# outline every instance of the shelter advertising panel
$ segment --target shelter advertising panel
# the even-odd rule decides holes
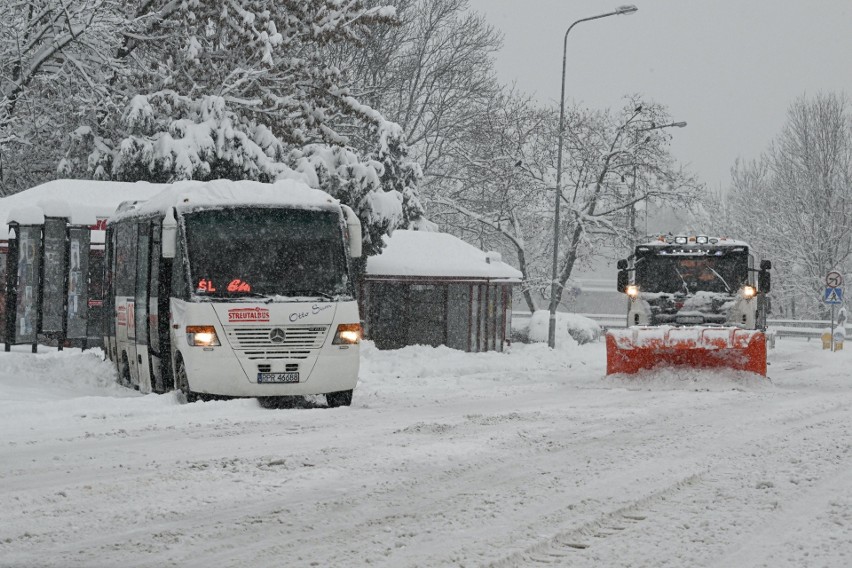
[[[70,241],[69,248],[67,310],[67,331],[66,336],[70,339],[81,339],[87,337],[88,301],[88,270],[90,246],[90,232],[88,228],[80,227],[73,227],[69,229]]]
[[[36,343],[37,337],[38,293],[39,270],[40,266],[41,226],[17,226],[18,252],[17,275],[17,290],[14,344],[32,343]]]
[[[63,218],[46,218],[44,226],[44,266],[43,270],[44,280],[41,332],[61,332],[63,328],[63,314],[65,302],[65,272],[67,248],[66,244],[66,231],[67,221]]]
[[[7,273],[8,248],[4,249],[0,247],[0,341],[6,342],[6,295]]]

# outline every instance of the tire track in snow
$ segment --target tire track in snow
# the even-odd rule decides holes
[[[829,560],[818,565],[847,565],[849,561],[831,557],[830,544],[837,544],[852,533],[852,482],[852,446],[847,405],[830,405],[835,409],[790,422],[786,431],[749,439],[736,446],[729,446],[725,456],[711,456],[705,474],[690,476],[664,490],[638,500],[612,512],[606,512],[593,521],[562,532],[490,564],[494,568],[547,564],[561,566],[618,565],[630,557],[632,566],[659,566],[666,563],[688,566],[800,566],[818,562],[818,554],[828,555]],[[793,545],[797,530],[806,528],[806,524],[836,500],[837,526],[829,525],[838,535],[825,539],[821,551]],[[782,485],[778,478],[791,474],[784,465],[802,466],[800,476],[810,482],[808,486],[798,481],[784,488],[785,492],[795,494],[794,507],[779,511],[773,504],[773,492]],[[827,445],[813,439],[815,432],[833,434],[844,443],[833,456]],[[629,553],[638,549],[659,551],[659,555],[639,559]],[[698,555],[688,543],[705,538],[707,543]],[[778,555],[777,549],[786,543],[791,560]],[[748,489],[737,491],[735,498],[726,494],[739,484]],[[813,472],[827,472],[823,480],[813,480]],[[643,521],[641,533],[633,529],[637,519]],[[843,487],[847,493],[838,497],[833,493]],[[791,497],[786,494],[782,500],[789,502]]]
[[[173,439],[168,454],[183,444],[185,449],[178,462],[160,461],[162,467],[175,472],[143,471],[138,477],[124,476],[104,489],[136,508],[107,519],[77,516],[77,524],[54,534],[64,545],[40,549],[43,563],[56,565],[127,564],[127,557],[143,558],[143,564],[200,563],[211,565],[280,565],[283,558],[293,565],[345,565],[368,559],[387,566],[420,565],[443,566],[456,559],[475,565],[508,550],[528,549],[542,543],[541,534],[561,534],[599,521],[638,500],[636,484],[642,485],[646,499],[682,481],[683,471],[704,472],[703,463],[716,460],[714,438],[721,437],[732,455],[723,457],[722,470],[767,438],[766,423],[795,438],[795,433],[819,424],[827,411],[848,416],[849,404],[829,404],[815,397],[806,409],[790,417],[779,393],[761,392],[730,398],[694,393],[687,408],[660,407],[661,414],[643,415],[616,408],[622,420],[613,423],[608,402],[536,414],[522,396],[473,419],[437,407],[433,423],[407,418],[406,409],[374,412],[379,423],[350,434],[349,414],[340,412],[300,438],[270,433],[278,421],[260,420],[237,424],[219,421],[201,425],[194,440]],[[254,492],[231,483],[252,469],[255,456],[273,453],[263,435],[271,436],[272,447],[289,448],[295,461],[309,454],[321,439],[327,455],[310,469],[286,472],[293,477],[275,488],[275,474],[249,475],[247,481],[266,485]],[[141,450],[156,448],[160,435],[144,432],[125,449],[132,470],[142,469],[154,456]],[[469,454],[439,463],[420,463],[408,456],[414,445],[435,445],[432,458],[445,449],[471,448]],[[241,456],[233,476],[188,468],[195,462],[215,462],[228,454]],[[609,543],[654,519],[636,520],[644,511],[633,511],[633,516],[604,538]],[[26,480],[15,480],[36,498],[47,494],[58,479],[47,476],[29,487]],[[191,493],[204,485],[211,493],[208,503],[191,503],[174,483],[186,484]],[[371,439],[378,456],[374,465],[364,457],[366,447],[359,439]],[[665,495],[669,498],[701,490],[706,480]],[[580,559],[597,548],[594,540],[588,549],[569,549],[569,558]],[[647,393],[630,394],[637,407],[649,400]],[[718,411],[725,404],[732,422],[719,422]],[[362,488],[357,475],[382,481]],[[106,458],[123,443],[114,439]],[[85,495],[70,503],[86,507]],[[506,519],[514,526],[488,526]],[[313,520],[306,525],[297,522],[302,516]],[[667,393],[651,393],[653,397],[666,399]],[[83,549],[93,554],[81,559]]]
[[[499,496],[523,490],[529,479],[529,472],[520,472],[518,476],[506,477],[504,465],[498,454],[497,461],[488,463],[483,458],[469,466],[436,473],[434,477],[407,483],[403,480],[386,485],[361,495],[362,500],[372,503],[369,517],[357,521],[360,504],[350,500],[328,502],[329,513],[334,515],[350,513],[344,526],[331,522],[327,530],[318,530],[299,542],[302,549],[334,550],[327,542],[352,542],[376,532],[374,527],[396,524],[412,518],[421,526],[420,535],[424,534],[423,526],[436,527],[439,523],[428,523],[429,516],[439,518],[444,510],[469,511],[477,506],[471,500],[483,501],[490,499],[493,503],[482,512],[480,517],[487,517],[488,512],[506,510],[506,499]],[[600,483],[584,483],[576,492],[630,494],[635,492],[636,475],[620,473],[603,477]],[[558,450],[552,461],[536,459],[535,455],[547,454],[548,450],[518,454],[518,460],[537,461],[541,469],[569,462],[573,445]],[[392,553],[386,558],[374,561],[391,566],[418,563],[426,565],[445,565],[446,556],[440,560]],[[666,465],[652,469],[645,467],[643,471],[652,483],[654,478],[665,478],[672,466],[681,471],[689,466],[689,459],[680,464],[669,460]],[[572,517],[599,514],[599,511],[587,512],[588,506],[575,504],[570,508],[556,508],[560,515],[554,515],[553,507],[548,513],[552,516]],[[226,561],[251,558],[257,551],[244,555],[233,550],[240,548],[235,546],[213,558]],[[583,425],[591,437],[584,441],[590,444],[600,444],[600,421]],[[729,439],[738,439],[747,447],[754,440],[742,440],[742,424],[730,424],[727,430]],[[621,439],[636,428],[638,424],[633,423],[609,432],[610,438]],[[319,554],[320,564],[333,564],[342,558],[333,554]],[[439,423],[433,430],[443,433],[455,430]],[[293,548],[281,545],[276,548],[280,552],[293,552]],[[748,406],[741,411],[746,415],[754,414]],[[451,547],[454,540],[444,541],[444,548]],[[450,521],[458,523],[464,515],[460,514]],[[483,486],[491,487],[487,492]],[[470,529],[462,525],[459,529]],[[570,470],[563,477],[571,475]]]
[[[561,562],[577,551],[599,545],[605,538],[626,530],[630,526],[646,520],[644,510],[682,490],[701,482],[704,474],[691,474],[673,483],[667,487],[621,505],[618,509],[602,513],[596,518],[576,527],[559,533],[520,552],[514,553],[504,558],[487,564],[488,568],[509,568],[539,564],[552,564]]]
[[[720,568],[736,565],[744,568],[754,566],[789,566],[793,567],[809,565],[836,566],[847,566],[852,564],[852,557],[839,548],[852,541],[852,459],[845,462],[830,475],[822,479],[818,483],[802,492],[798,499],[786,506],[783,511],[769,516],[757,531],[745,535],[734,544],[729,552],[714,561],[710,566]],[[816,535],[803,540],[801,534],[813,534],[812,528],[816,524],[822,528]]]

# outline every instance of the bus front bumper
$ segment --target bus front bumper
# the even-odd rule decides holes
[[[240,358],[236,352],[226,348],[202,348],[192,347],[182,350],[190,390],[197,393],[225,396],[244,397],[288,396],[323,394],[354,389],[358,381],[359,359],[359,345],[338,346],[326,345],[308,360],[299,361],[299,382],[257,382],[263,365],[268,365],[272,373],[284,371],[283,362],[274,360],[247,360]]]

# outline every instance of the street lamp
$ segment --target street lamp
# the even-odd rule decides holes
[[[579,23],[616,15],[626,15],[635,13],[638,9],[635,5],[623,5],[610,12],[577,20],[570,25],[565,34],[563,44],[562,80],[561,87],[560,110],[558,140],[558,149],[557,172],[555,199],[553,257],[548,343],[550,348],[555,348],[556,310],[558,303],[558,265],[559,261],[558,248],[560,229],[560,211],[563,139],[565,95],[565,83],[567,52],[567,41],[568,35],[575,25]]]
[[[677,121],[679,122],[674,122],[666,124],[660,125],[653,125],[645,128],[637,129],[638,132],[642,132],[647,131],[672,127],[682,128],[687,126],[687,121]]]
[[[632,255],[632,250],[636,243],[636,210],[635,205],[636,193],[637,173],[638,167],[634,159],[633,174],[633,178],[629,198],[628,223],[628,227],[630,243],[630,252]],[[687,126],[686,121],[679,121],[661,125],[654,125],[644,128],[636,129],[636,133],[673,127],[682,128]],[[646,206],[646,221],[647,219],[647,204]]]

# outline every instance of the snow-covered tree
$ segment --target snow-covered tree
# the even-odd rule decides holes
[[[109,92],[105,79],[106,73],[114,64],[111,55],[116,50],[126,26],[124,3],[117,0],[18,0],[3,3],[0,21],[0,195],[15,192],[51,177],[61,148],[61,135],[84,114],[100,112],[108,104]]]
[[[670,135],[666,129],[673,122],[665,106],[643,101],[635,94],[619,112],[572,112],[565,133],[567,169],[563,174],[562,196],[564,228],[561,232],[556,295],[550,298],[551,306],[560,302],[563,291],[574,269],[583,259],[620,239],[630,245],[636,238],[634,222],[630,220],[639,205],[646,206],[650,204],[689,207],[698,202],[703,194],[703,187],[693,175],[682,168],[669,151]]]
[[[470,9],[468,0],[372,0],[373,4],[386,3],[396,7],[398,25],[380,24],[358,50],[336,50],[333,59],[350,70],[350,88],[361,99],[401,126],[405,144],[423,172],[422,189],[430,196],[441,191],[444,174],[454,167],[447,152],[450,147],[466,136],[479,118],[485,115],[499,91],[493,68],[493,55],[501,46],[501,35],[486,22],[483,16]]]
[[[827,310],[821,301],[825,275],[833,269],[849,270],[852,259],[852,117],[848,100],[842,95],[823,93],[810,98],[800,97],[789,107],[786,125],[764,155],[750,162],[738,161],[732,170],[732,186],[725,199],[707,213],[718,221],[720,229],[750,242],[763,257],[773,260],[773,294],[776,311],[785,311],[791,315],[822,317]]]
[[[122,112],[76,130],[62,167],[66,174],[157,181],[218,178],[270,180],[296,176],[337,196],[358,211],[367,228],[365,242],[368,252],[377,252],[383,244],[377,236],[400,225],[418,221],[423,212],[417,197],[418,168],[408,156],[401,128],[348,92],[344,71],[326,62],[331,48],[356,47],[376,25],[396,22],[393,7],[366,6],[360,1],[317,0],[313,1],[233,0],[225,3],[148,1],[139,19],[149,32],[134,34],[119,50],[132,63],[127,74],[112,77],[125,95]],[[354,127],[371,135],[356,148],[344,132]],[[165,35],[151,36],[154,29],[166,31]]]
[[[529,310],[535,311],[534,292],[542,289],[549,280],[543,273],[548,233],[542,230],[541,223],[553,211],[546,180],[550,173],[550,156],[552,118],[550,110],[537,107],[527,98],[509,92],[491,101],[476,124],[447,151],[453,156],[455,165],[443,174],[438,174],[443,191],[433,197],[434,217],[449,230],[487,250],[498,250],[519,267],[524,276],[522,294]]]
[[[558,283],[559,294],[550,300],[558,303],[575,267],[617,243],[628,244],[632,239],[630,216],[635,207],[649,204],[692,205],[700,196],[700,187],[692,175],[681,170],[668,150],[669,135],[664,127],[672,122],[664,107],[631,97],[623,110],[613,113],[574,108],[567,111],[564,143]],[[530,311],[535,311],[536,295],[549,297],[552,275],[554,190],[556,179],[558,116],[553,109],[535,108],[530,102],[509,96],[494,102],[494,108],[456,152],[456,189],[437,200],[453,215],[442,214],[439,219],[479,239],[499,242],[516,258],[525,280],[524,297]]]

